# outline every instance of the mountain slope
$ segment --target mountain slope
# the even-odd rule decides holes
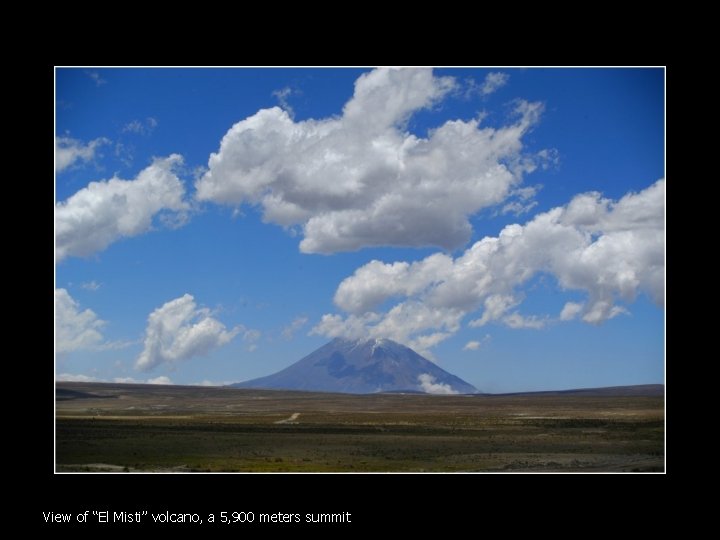
[[[352,341],[337,338],[288,367],[272,375],[231,385],[237,388],[261,388],[356,393],[370,393],[394,391],[416,391],[439,394],[477,393],[477,389],[461,379],[447,372],[410,349],[389,339],[373,339]]]

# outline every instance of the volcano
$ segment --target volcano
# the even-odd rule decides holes
[[[349,340],[337,338],[297,362],[272,375],[230,385],[236,388],[258,388],[352,393],[405,392],[417,392],[437,394],[464,394],[479,393],[476,388],[458,377],[449,373],[406,346],[388,339]]]

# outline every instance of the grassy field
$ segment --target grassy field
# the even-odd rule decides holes
[[[618,395],[624,392],[557,393],[485,396],[376,395],[354,395],[196,387],[84,383],[57,383],[56,452],[57,471],[231,471],[254,472],[283,471],[319,472],[412,471],[662,471],[664,466],[664,401],[661,395]]]

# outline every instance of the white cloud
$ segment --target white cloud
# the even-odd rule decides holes
[[[245,329],[240,325],[228,331],[224,324],[213,318],[207,308],[198,308],[192,295],[186,294],[181,297],[168,302],[156,309],[149,315],[144,342],[144,348],[135,363],[137,369],[148,371],[163,363],[174,363],[196,356],[206,355],[212,350],[228,343],[238,334]]]
[[[596,324],[615,317],[621,314],[628,314],[627,310],[621,306],[614,306],[610,300],[601,299],[593,303],[583,316],[583,321]]]
[[[527,186],[515,189],[511,192],[507,202],[496,215],[512,214],[517,217],[527,213],[538,205],[537,201],[533,200],[539,191],[543,186],[539,184],[534,186]],[[555,152],[551,152],[544,150],[537,154],[534,164],[547,168],[551,158],[548,156],[555,155]]]
[[[323,315],[320,322],[311,330],[310,335],[322,335],[330,338],[341,337],[349,339],[358,339],[362,337],[370,337],[369,333],[372,327],[372,323],[379,321],[382,317],[380,314],[369,312],[359,316],[351,314],[344,319],[341,315],[333,314],[327,314]]]
[[[81,310],[77,301],[73,299],[66,289],[55,289],[56,340],[56,352],[65,353],[80,350],[93,350],[97,351],[120,350],[136,343],[132,341],[104,341],[101,329],[107,322],[100,319],[91,309]]]
[[[482,85],[480,88],[481,95],[488,95],[493,93],[502,87],[506,85],[509,79],[509,75],[505,73],[499,72],[491,72],[486,76]]]
[[[481,327],[490,322],[500,319],[510,308],[514,307],[520,303],[513,295],[507,294],[491,294],[484,298],[483,307],[483,314],[481,318],[469,322],[469,326],[476,328]]]
[[[506,214],[511,213],[516,216],[516,217],[528,212],[538,205],[537,201],[532,201],[528,203],[524,204],[518,201],[512,201],[503,206],[500,214]]]
[[[559,317],[563,321],[581,315],[585,322],[598,324],[627,311],[616,302],[632,302],[638,293],[645,292],[659,305],[664,304],[664,204],[665,180],[660,180],[641,192],[628,194],[615,203],[595,193],[577,195],[569,204],[538,215],[524,225],[515,224],[506,226],[497,237],[484,237],[455,259],[443,254],[435,254],[414,263],[373,261],[358,269],[338,286],[334,301],[348,315],[326,314],[311,332],[331,337],[387,337],[405,343],[435,344],[456,332],[465,316],[481,310],[481,315],[468,323],[472,327],[480,327],[492,322],[502,323],[512,328],[541,328],[551,321],[547,315],[523,316],[513,309],[520,305],[524,296],[521,286],[540,272],[554,276],[561,290],[584,291],[588,297],[584,304],[568,303]],[[378,306],[391,299],[400,300],[385,313],[376,312]]]
[[[412,296],[422,291],[437,278],[441,280],[452,269],[453,261],[449,255],[437,253],[415,263],[399,262],[391,264],[385,264],[377,260],[373,260],[357,270],[352,277],[341,282],[334,297],[334,302],[344,310],[353,313],[361,313],[393,296]]]
[[[490,334],[485,334],[481,340],[477,340],[469,341],[463,348],[463,350],[470,350],[474,351],[486,346],[492,339]]]
[[[93,292],[98,290],[101,286],[101,284],[100,284],[93,280],[94,281],[86,282],[83,283],[79,286],[83,289],[88,290]]]
[[[56,375],[56,381],[71,382],[102,382],[98,378],[91,376],[80,374],[61,373]]]
[[[500,128],[480,127],[480,120],[451,120],[429,131],[426,139],[405,132],[405,124],[414,113],[440,102],[457,83],[450,77],[435,77],[428,69],[377,69],[358,78],[353,97],[346,103],[341,116],[296,122],[281,108],[264,109],[234,125],[224,136],[218,152],[211,155],[207,172],[196,183],[197,199],[230,205],[253,204],[261,206],[264,221],[302,232],[301,251],[308,253],[328,253],[360,249],[369,246],[438,246],[448,249],[459,247],[469,240],[472,229],[467,218],[482,209],[501,203],[522,180],[522,175],[535,167],[534,160],[522,155],[522,137],[538,120],[543,106],[537,103],[517,102],[515,122]]]
[[[68,137],[55,137],[55,168],[56,172],[60,172],[66,169],[78,161],[90,162],[94,159],[98,148],[103,145],[111,143],[107,138],[98,138],[86,144],[84,144],[79,140]]]
[[[335,314],[326,314],[311,331],[311,335],[323,335],[327,337],[343,337],[349,339],[357,339],[366,337],[379,338],[388,338],[408,346],[432,361],[433,357],[429,349],[451,336],[459,330],[463,311],[452,308],[434,308],[417,301],[409,301],[395,306],[385,314],[370,312],[359,315],[351,314],[345,318]],[[439,330],[428,334],[420,334],[427,329]]]
[[[417,352],[429,360],[435,362],[436,360],[431,350],[430,349],[446,339],[452,336],[455,330],[452,332],[436,332],[428,334],[418,335],[407,342],[409,347]]]
[[[162,211],[184,212],[190,207],[183,201],[184,187],[179,178],[174,174],[173,169],[182,163],[182,157],[177,154],[164,159],[159,159],[139,173],[135,180],[123,180],[116,177],[106,181],[92,182],[65,201],[56,204],[55,213],[56,243],[56,256],[59,261],[68,256],[87,256],[103,249],[119,238],[135,236],[147,231],[152,225],[153,217]]]
[[[147,380],[147,384],[162,385],[171,385],[174,383],[166,376],[157,376],[159,377],[152,378]]]
[[[100,329],[105,323],[90,309],[81,310],[78,304],[65,289],[55,289],[56,344],[56,349],[59,354],[84,349],[96,349],[101,346],[103,339]]]
[[[282,337],[287,340],[290,340],[298,330],[304,326],[309,321],[308,317],[302,316],[296,318],[282,330]]]
[[[61,373],[56,376],[56,381],[71,382],[111,382],[123,384],[147,384],[170,385],[175,384],[166,376],[161,376],[145,380],[133,378],[134,377],[114,377],[111,381],[96,377],[80,374]]]
[[[158,376],[158,377],[146,379],[147,380],[132,378],[134,377],[116,377],[111,380],[115,383],[130,384],[142,384],[165,385],[170,385],[174,384],[171,379],[166,376]]]
[[[436,378],[429,374],[425,373],[418,376],[418,382],[420,383],[420,387],[424,392],[432,394],[440,394],[447,395],[458,394],[458,391],[454,390],[449,384],[435,382]]]
[[[223,382],[207,380],[207,379],[193,384],[196,386],[214,387],[221,386],[226,386],[239,381],[221,381]]]
[[[116,383],[127,384],[139,384],[143,382],[131,377],[115,377],[112,382]]]
[[[291,105],[289,104],[288,99],[294,92],[292,88],[288,87],[283,88],[278,90],[273,91],[272,94],[277,100],[282,109],[286,111],[290,117],[290,118],[294,118],[294,111]]]
[[[567,321],[575,319],[583,310],[584,304],[580,303],[571,302],[567,302],[564,306],[560,314],[560,321]]]
[[[152,117],[148,117],[143,121],[135,119],[130,122],[123,127],[122,130],[123,133],[133,133],[143,135],[147,135],[151,134],[158,125],[158,121]]]
[[[530,316],[526,317],[516,312],[503,317],[502,321],[509,327],[515,329],[539,329],[544,328],[548,321],[548,319],[535,316]]]

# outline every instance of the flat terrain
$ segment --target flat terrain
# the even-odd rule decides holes
[[[56,471],[215,471],[265,472],[270,471],[326,472],[407,471],[662,471],[664,467],[664,400],[661,387],[632,387],[587,391],[497,395],[437,396],[418,394],[387,394],[357,395],[202,387],[85,383],[58,383],[56,395]]]

